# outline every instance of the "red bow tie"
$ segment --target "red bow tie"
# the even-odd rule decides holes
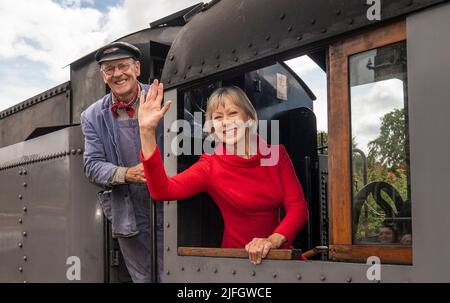
[[[116,118],[119,117],[118,110],[119,109],[125,109],[127,113],[130,118],[133,118],[135,113],[134,104],[136,102],[133,102],[129,104],[119,103],[112,104],[111,111]]]

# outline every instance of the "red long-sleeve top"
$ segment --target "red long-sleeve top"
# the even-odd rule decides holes
[[[279,233],[286,237],[287,241],[282,248],[289,248],[296,235],[306,223],[308,219],[308,211],[302,188],[297,178],[290,158],[283,145],[275,146],[278,150],[279,159],[275,166],[261,166],[261,159],[270,158],[271,154],[263,156],[260,151],[249,159],[224,153],[224,146],[219,146],[212,155],[203,154],[197,162],[181,173],[172,177],[167,177],[158,147],[147,160],[141,155],[148,187],[153,199],[162,201],[166,200],[182,200],[202,192],[208,193],[218,206],[221,211],[224,222],[224,232],[221,247],[226,248],[242,248],[254,238],[266,238],[273,233]],[[280,223],[280,208],[283,204],[286,214]]]

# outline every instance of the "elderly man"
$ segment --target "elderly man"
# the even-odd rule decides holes
[[[94,57],[100,66],[100,72],[104,82],[111,88],[111,93],[106,95],[92,105],[81,114],[81,124],[85,139],[84,170],[86,175],[91,182],[102,186],[106,189],[99,193],[99,199],[105,214],[112,223],[112,229],[113,237],[117,238],[128,270],[134,283],[152,282],[152,271],[157,270],[152,267],[152,248],[151,237],[152,229],[151,222],[150,197],[145,182],[144,170],[140,160],[140,140],[137,113],[139,105],[139,97],[142,90],[148,91],[148,86],[140,83],[137,79],[140,75],[141,69],[140,59],[141,53],[139,49],[130,44],[122,42],[116,42],[99,49]],[[162,236],[162,206],[157,206],[158,238]],[[159,145],[162,139],[160,130]],[[159,264],[161,254],[158,254]]]

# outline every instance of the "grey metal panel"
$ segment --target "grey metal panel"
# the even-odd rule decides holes
[[[67,282],[66,273],[69,267],[66,263],[68,257],[77,256],[81,261],[81,282],[104,282],[103,215],[97,200],[98,187],[90,184],[84,176],[82,157],[83,137],[79,126],[64,129],[29,141],[20,143],[0,150],[0,193],[0,217],[8,219],[0,221],[0,248],[2,268],[0,275],[0,282]],[[22,247],[17,246],[22,243]]]
[[[105,95],[106,91],[106,86],[100,74],[98,65],[92,58],[91,62],[84,64],[73,64],[71,68],[72,96],[73,104],[72,119],[72,123],[81,123],[80,119],[81,112],[88,108],[93,103]]]
[[[450,194],[449,179],[450,161],[436,161],[450,153],[450,143],[446,138],[450,123],[448,117],[450,113],[450,91],[448,87],[448,74],[450,74],[450,60],[447,53],[450,48],[450,37],[447,32],[450,27],[450,4],[445,4],[410,16],[407,20],[409,103],[413,225],[413,266],[389,265],[381,265],[381,282],[450,282],[450,260],[447,255],[450,250],[448,214],[450,210],[449,198]],[[254,266],[245,260],[192,257],[181,257],[177,255],[177,203],[171,202],[165,205],[165,255],[164,282],[349,282],[368,282],[365,275],[370,265],[351,263],[312,261],[308,262],[294,261],[264,261],[262,265]],[[170,175],[176,173],[176,159],[166,153],[165,163]],[[177,113],[173,112],[165,118],[166,139],[166,148],[170,146],[167,142],[173,134],[167,132],[170,122],[175,119]],[[176,91],[170,90],[170,97],[174,102],[172,109],[176,107]]]
[[[311,48],[311,44],[367,26],[388,20],[445,1],[433,0],[391,0],[381,1],[382,9],[381,21],[370,21],[367,17],[367,11],[370,7],[365,1],[357,0],[336,1],[332,0],[316,0],[302,1],[282,0],[278,1],[266,0],[223,0],[216,3],[210,8],[195,15],[189,23],[183,27],[172,45],[164,71],[162,81],[170,88],[198,80],[250,63],[305,46]]]
[[[22,232],[21,227],[18,221],[22,214],[21,204],[18,194],[20,187],[19,182],[12,182],[4,183],[7,180],[19,179],[19,169],[12,169],[6,172],[0,172],[0,179],[2,183],[0,193],[0,282],[13,282],[21,281],[21,275],[19,269],[23,256],[20,252],[19,242],[21,244],[22,236]]]
[[[409,102],[412,198],[413,240],[413,260],[417,281],[435,281],[450,282],[450,260],[449,256],[450,248],[450,222],[448,216],[450,212],[450,162],[448,158],[450,151],[450,143],[448,139],[448,131],[450,127],[450,91],[449,87],[450,61],[449,53],[450,47],[450,37],[448,31],[450,27],[450,4],[446,4],[412,16],[407,19],[407,37],[409,96]]]
[[[70,82],[67,82],[40,94],[14,106],[0,113],[0,148],[6,146],[14,144],[25,140],[36,128],[66,125],[70,124]]]

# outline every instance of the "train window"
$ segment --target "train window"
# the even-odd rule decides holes
[[[352,178],[354,243],[398,244],[411,245],[411,211],[409,161],[408,153],[409,147],[407,120],[408,122],[407,108],[406,42],[400,42],[353,55],[349,58],[350,96],[352,147]]]
[[[412,260],[411,244],[412,240],[408,124],[406,34],[406,25],[403,20],[386,26],[370,30],[331,45],[329,55],[330,64],[329,129],[329,147],[330,167],[329,176],[331,251],[332,260],[364,261],[371,256],[379,257],[382,263],[411,264]]]
[[[323,49],[312,54],[287,61],[271,62],[269,66],[236,74],[230,77],[180,91],[178,97],[178,119],[183,120],[183,125],[178,131],[183,134],[183,143],[178,146],[179,153],[177,157],[178,172],[183,171],[197,161],[201,152],[212,153],[213,149],[204,130],[204,114],[209,96],[218,87],[234,85],[244,90],[255,107],[260,121],[259,134],[270,143],[284,145],[291,158],[298,178],[302,186],[310,211],[310,222],[298,235],[292,245],[304,252],[325,243],[319,228],[320,220],[320,209],[319,162],[317,138],[317,125],[316,116],[320,117],[320,128],[326,133],[326,53]],[[222,257],[226,256],[233,257],[245,256],[246,252],[236,251],[234,256],[228,250],[216,249],[220,247],[224,228],[224,223],[219,208],[207,194],[201,194],[177,203],[178,215],[178,254],[183,255],[211,256]],[[298,259],[298,251],[285,252],[275,251],[268,257],[274,259]],[[275,120],[280,130],[277,134],[272,126]],[[320,105],[316,106],[316,99],[320,99]],[[281,209],[281,220],[285,210]],[[190,128],[187,133],[183,128]]]

